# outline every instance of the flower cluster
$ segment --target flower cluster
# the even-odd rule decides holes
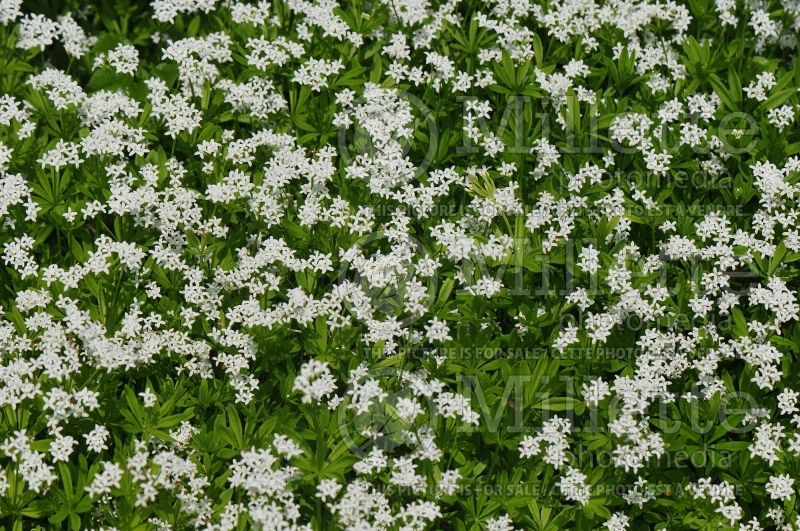
[[[271,530],[578,529],[798,529],[797,478],[800,455],[800,269],[800,129],[798,123],[800,5],[794,1],[524,0],[163,0],[105,3],[0,1],[0,418],[0,520],[10,528]]]

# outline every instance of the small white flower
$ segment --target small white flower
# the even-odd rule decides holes
[[[108,449],[106,442],[110,434],[107,428],[101,425],[97,425],[90,433],[84,435],[88,448],[93,451],[98,453],[104,450]]]
[[[765,487],[771,498],[774,500],[784,501],[790,498],[794,493],[794,482],[796,481],[787,474],[782,474],[784,475],[771,476],[768,481]]]
[[[320,498],[322,501],[326,501],[335,499],[342,487],[335,479],[321,479],[317,486],[317,492],[316,496]]]
[[[146,408],[150,408],[154,406],[157,400],[157,396],[156,396],[149,387],[142,392],[138,395],[143,398],[144,405]]]

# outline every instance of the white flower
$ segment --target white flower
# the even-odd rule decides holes
[[[767,92],[775,86],[776,82],[774,75],[770,72],[764,72],[757,75],[755,81],[750,83],[744,90],[748,97],[756,100],[762,102],[766,100],[768,96]]]
[[[0,140],[0,174],[5,173],[7,170],[12,159],[13,151],[14,150],[7,146]]]
[[[300,374],[295,377],[292,390],[302,392],[302,403],[321,402],[325,397],[334,393],[336,389],[336,383],[326,362],[322,362],[312,359],[301,367]]]
[[[585,402],[596,407],[600,401],[611,394],[609,383],[599,378],[593,380],[588,384],[583,384],[582,388],[582,392]]]
[[[117,463],[109,462],[103,462],[103,470],[95,475],[90,485],[84,489],[93,497],[99,496],[110,492],[112,488],[119,488],[123,472],[121,468]]]
[[[780,448],[780,440],[785,437],[784,428],[781,424],[771,424],[767,422],[762,422],[756,429],[754,440],[750,443],[750,453],[751,457],[760,457],[772,465],[778,460],[777,452]]]
[[[57,170],[69,165],[79,166],[83,161],[80,157],[78,151],[78,144],[70,142],[66,142],[62,139],[59,139],[55,146],[50,150],[44,153],[37,162],[43,166],[51,166]]]
[[[174,138],[181,132],[190,132],[201,126],[201,113],[186,96],[170,93],[164,81],[157,78],[150,78],[144,82],[150,92],[149,98],[151,103],[153,116],[164,121],[167,127],[167,135]]]
[[[512,520],[508,514],[504,514],[499,516],[488,519],[486,523],[485,531],[514,531],[514,525]]]
[[[276,434],[273,441],[273,445],[277,452],[285,458],[290,459],[303,455],[303,452],[299,445],[285,435],[280,434]]]
[[[771,498],[774,500],[784,501],[790,498],[794,493],[794,479],[787,474],[773,476],[771,475],[765,487]]]
[[[599,258],[600,254],[596,248],[590,244],[582,249],[580,255],[580,261],[578,265],[580,269],[591,274],[593,274],[597,272],[600,266]]]
[[[139,60],[139,53],[137,49],[129,44],[119,44],[117,47],[107,53],[107,58],[108,62],[118,73],[129,74],[134,74],[138,66]]]
[[[740,520],[742,517],[743,512],[741,508],[738,504],[734,502],[733,504],[721,506],[715,511],[721,513],[723,517],[727,519],[732,526],[734,522]]]
[[[561,468],[567,461],[567,452],[569,448],[567,438],[572,426],[569,420],[558,417],[554,417],[544,423],[541,432],[534,436],[526,435],[519,444],[519,448],[520,456],[525,458],[537,456],[544,452],[544,461],[549,464],[557,468]]]
[[[78,443],[75,439],[69,435],[65,436],[58,434],[52,442],[50,446],[50,454],[51,452],[53,462],[68,461],[70,456],[73,452],[73,447]]]
[[[375,472],[384,470],[388,464],[388,460],[383,450],[374,447],[367,456],[353,465],[353,469],[357,474],[367,475]]]
[[[458,490],[458,481],[462,478],[461,473],[456,469],[444,471],[441,478],[437,484],[437,492],[441,495],[452,496]]]
[[[558,483],[558,487],[567,500],[576,501],[585,506],[589,502],[590,496],[589,486],[586,483],[587,476],[574,467],[568,467],[565,473],[563,473]]]
[[[83,435],[86,440],[86,443],[89,449],[95,452],[100,452],[107,449],[106,441],[110,434],[107,428],[101,425],[97,425],[91,432]]]
[[[800,397],[800,393],[786,387],[778,396],[778,407],[782,415],[790,415],[800,411],[797,406],[798,401],[798,397]]]
[[[416,399],[401,397],[397,399],[395,406],[397,414],[400,418],[408,422],[413,422],[416,417],[423,413],[422,407]]]
[[[5,26],[14,21],[21,15],[21,7],[23,0],[0,0],[0,24]],[[1,477],[4,474],[0,474]]]
[[[143,398],[144,405],[146,408],[150,408],[154,406],[157,400],[157,396],[156,396],[149,387],[142,392],[138,395]]]
[[[613,514],[611,518],[605,523],[605,527],[610,531],[626,531],[629,527],[629,517],[619,512]]]
[[[782,131],[793,122],[795,114],[794,106],[788,105],[782,105],[782,106],[771,109],[767,111],[767,114],[770,124],[780,131]]]
[[[28,13],[20,22],[19,27],[19,36],[17,40],[16,47],[24,49],[43,48],[52,44],[58,35],[59,29],[58,24],[54,21],[40,14],[32,14]]]
[[[323,501],[334,500],[342,487],[340,483],[334,479],[321,479],[317,486],[317,492],[316,496],[320,498]]]
[[[309,86],[312,91],[318,92],[326,85],[328,77],[341,71],[344,67],[343,62],[339,59],[333,60],[317,59],[311,58],[296,71],[292,80],[302,85]]]
[[[429,341],[434,342],[443,342],[453,339],[449,334],[450,330],[446,322],[441,320],[434,316],[425,326],[426,336]]]

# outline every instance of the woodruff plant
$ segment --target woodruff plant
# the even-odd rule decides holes
[[[408,530],[711,529],[800,529],[797,500],[800,457],[798,261],[800,257],[800,136],[797,125],[800,9],[792,0],[612,0],[151,0],[0,1],[0,529]]]

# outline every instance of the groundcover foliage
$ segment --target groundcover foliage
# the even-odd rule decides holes
[[[534,529],[799,529],[796,484],[800,471],[797,263],[800,258],[800,135],[794,118],[798,106],[800,5],[794,0],[608,0],[266,0],[40,1],[0,0],[0,521],[3,529]]]

